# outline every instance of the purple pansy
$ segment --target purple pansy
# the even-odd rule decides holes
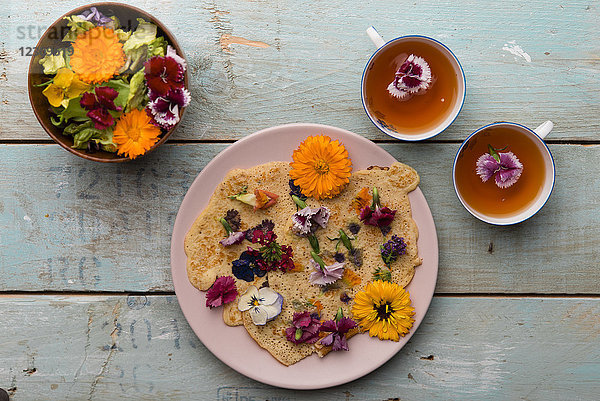
[[[481,178],[483,182],[488,181],[491,177],[495,175],[495,182],[498,187],[503,188],[507,188],[513,185],[521,176],[523,169],[523,165],[515,155],[511,152],[506,152],[504,153],[497,153],[498,161],[491,153],[486,153],[479,157],[476,163],[476,172]]]
[[[390,83],[387,89],[389,93],[398,99],[403,100],[409,97],[409,95],[428,89],[432,79],[431,69],[426,61],[421,57],[411,54],[395,73],[394,81]]]

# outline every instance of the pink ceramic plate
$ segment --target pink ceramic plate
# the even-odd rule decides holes
[[[438,250],[436,230],[428,204],[419,188],[409,194],[414,219],[419,227],[418,249],[424,263],[417,268],[414,278],[408,287],[415,310],[415,323],[409,334],[397,342],[381,341],[364,334],[353,337],[349,342],[350,351],[332,352],[324,358],[313,355],[289,367],[285,367],[254,342],[243,327],[228,327],[222,322],[221,309],[211,310],[205,306],[205,293],[198,290],[189,283],[186,270],[186,256],[184,250],[184,239],[192,224],[207,204],[214,190],[231,168],[245,168],[272,161],[291,161],[292,152],[309,135],[324,134],[341,141],[348,150],[355,170],[363,169],[373,165],[386,166],[396,161],[391,155],[370,141],[354,133],[330,126],[311,124],[291,124],[264,129],[237,142],[223,151],[206,166],[193,182],[180,207],[174,226],[171,244],[171,264],[174,286],[180,306],[188,322],[198,337],[213,354],[230,367],[251,378],[270,385],[293,389],[317,389],[343,384],[369,373],[385,363],[403,347],[422,321],[432,299],[437,278],[438,262]]]

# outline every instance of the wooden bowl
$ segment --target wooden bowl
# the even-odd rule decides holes
[[[73,149],[73,137],[63,134],[62,128],[54,126],[49,119],[53,114],[48,100],[42,93],[43,87],[36,86],[47,80],[48,76],[43,73],[43,68],[38,61],[45,56],[46,49],[54,49],[62,47],[68,47],[68,42],[62,42],[62,38],[68,32],[67,21],[62,18],[67,16],[80,14],[91,7],[95,7],[106,16],[116,16],[119,20],[121,26],[135,30],[138,24],[137,18],[141,18],[152,23],[157,26],[157,36],[163,36],[172,47],[176,50],[177,54],[185,59],[185,55],[175,38],[161,22],[151,15],[135,7],[120,3],[102,2],[83,6],[70,11],[61,17],[49,27],[40,39],[36,47],[36,51],[30,62],[28,74],[28,91],[31,106],[38,120],[44,129],[53,140],[65,149],[74,154],[89,160],[100,162],[124,162],[132,159],[117,154],[100,150],[91,154],[83,149]],[[166,141],[178,124],[163,134],[147,153],[155,149]],[[186,68],[184,80],[184,86],[188,89],[188,76]],[[185,108],[179,109],[180,122],[183,115]]]

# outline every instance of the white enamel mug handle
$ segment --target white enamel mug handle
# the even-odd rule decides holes
[[[366,31],[367,34],[374,44],[378,49],[385,45],[385,41],[382,37],[376,30],[373,26],[370,26]]]
[[[533,130],[541,139],[543,139],[552,131],[554,124],[550,121],[549,120],[543,123]]]

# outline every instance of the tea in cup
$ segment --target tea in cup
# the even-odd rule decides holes
[[[547,201],[552,191],[555,180],[555,168],[553,158],[549,149],[542,139],[553,129],[553,123],[548,121],[533,130],[519,124],[507,122],[494,123],[478,129],[463,142],[456,155],[453,168],[453,180],[456,193],[463,206],[474,216],[487,223],[498,225],[507,225],[522,222],[537,213]]]
[[[385,133],[395,138],[410,141],[416,141],[430,138],[442,132],[456,119],[465,101],[466,89],[465,75],[457,58],[445,45],[431,38],[414,35],[399,37],[386,43],[372,26],[366,31],[378,48],[366,65],[362,78],[362,102],[366,113],[375,126]]]

